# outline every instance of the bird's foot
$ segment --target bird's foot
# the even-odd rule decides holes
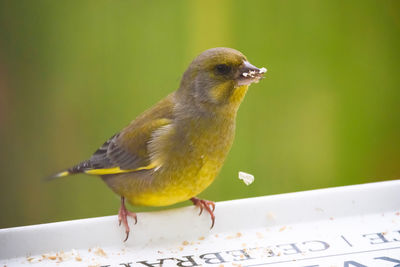
[[[212,229],[214,225],[215,220],[215,216],[213,212],[214,212],[215,208],[215,203],[211,201],[199,199],[199,198],[194,197],[190,199],[193,203],[196,206],[200,208],[200,212],[199,215],[201,215],[203,211],[203,209],[207,209],[205,210],[210,214],[212,222],[210,230],[211,229]]]
[[[124,225],[126,234],[126,238],[125,238],[124,242],[126,242],[129,236],[130,229],[129,227],[127,218],[128,216],[134,219],[135,221],[135,225],[137,222],[137,217],[136,213],[131,212],[126,209],[125,202],[125,198],[123,197],[121,197],[121,206],[119,210],[118,215],[119,224],[121,227],[121,223]]]

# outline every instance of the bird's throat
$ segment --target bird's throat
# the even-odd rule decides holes
[[[238,108],[240,104],[245,96],[248,90],[249,85],[244,85],[235,88],[233,93],[230,98],[230,102]]]

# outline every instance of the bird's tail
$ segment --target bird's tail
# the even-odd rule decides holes
[[[58,178],[65,177],[71,175],[82,173],[86,172],[84,171],[91,167],[92,163],[91,165],[90,159],[86,161],[82,162],[70,168],[57,173],[46,178],[45,180],[53,180]]]

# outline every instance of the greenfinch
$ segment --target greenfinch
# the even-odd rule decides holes
[[[203,52],[194,59],[183,75],[179,88],[139,116],[121,131],[110,138],[89,159],[53,176],[58,177],[82,173],[99,176],[113,191],[121,197],[121,206],[118,214],[119,224],[125,227],[126,236],[125,241],[128,239],[130,230],[127,217],[131,217],[137,222],[136,214],[126,209],[125,200],[133,205],[150,206],[165,206],[188,200],[200,208],[200,215],[204,208],[210,214],[213,228],[215,218],[213,212],[215,208],[214,202],[200,199],[195,197],[210,185],[217,176],[231,147],[235,132],[235,123],[237,111],[251,83],[257,82],[264,76],[266,69],[252,66],[243,54],[231,48],[213,48]]]

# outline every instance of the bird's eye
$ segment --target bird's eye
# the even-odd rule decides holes
[[[224,75],[228,74],[229,72],[230,74],[231,68],[231,67],[225,64],[220,64],[215,67],[215,68],[217,72],[218,73]]]

